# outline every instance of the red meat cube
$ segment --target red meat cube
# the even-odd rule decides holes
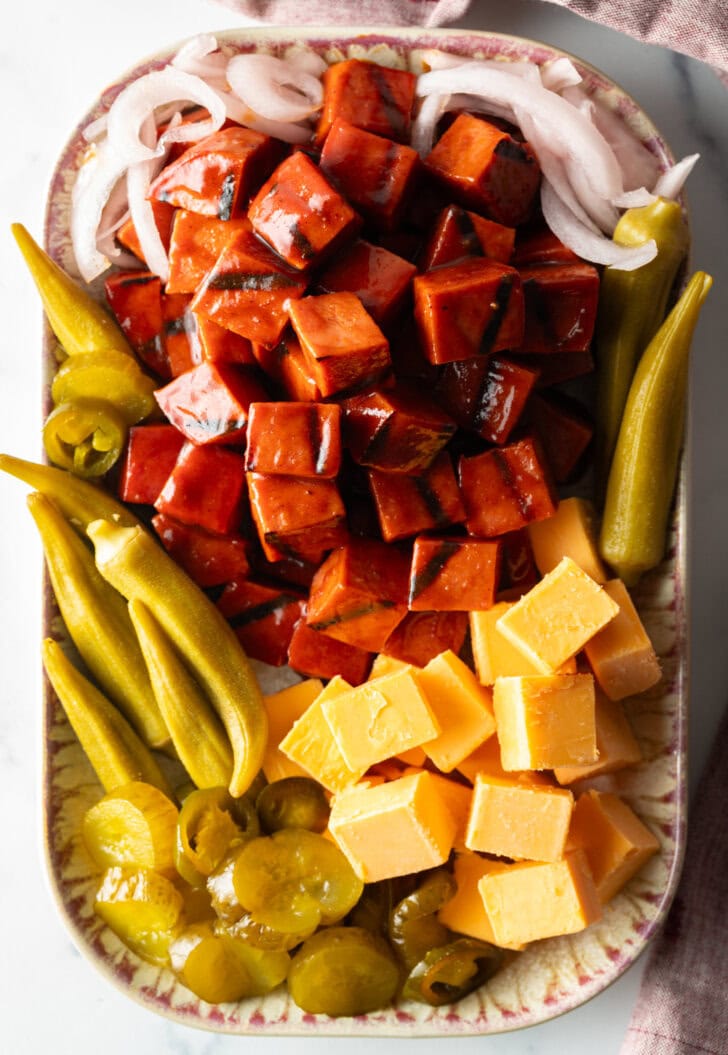
[[[182,449],[172,471],[154,504],[157,511],[185,523],[198,526],[214,534],[229,535],[237,532],[241,525],[245,492],[245,474],[243,457],[236,452],[216,445],[198,446],[187,442]]]
[[[238,232],[252,229],[246,216],[226,221],[210,216],[206,216],[184,209],[176,210],[170,238],[169,257],[169,276],[166,286],[167,293],[194,293],[212,268],[226,245]]]
[[[468,208],[484,213],[488,218],[510,227],[517,227],[528,219],[532,211],[541,176],[539,165],[528,143],[518,141],[501,128],[487,121],[462,112],[437,142],[424,162],[428,170],[450,190],[456,201]]]
[[[494,604],[500,574],[501,542],[459,537],[439,537],[423,535],[414,541],[409,587],[409,608],[416,611],[458,611],[485,610]]]
[[[529,427],[540,441],[557,483],[569,482],[577,474],[593,435],[593,426],[582,405],[560,393],[534,393],[529,400],[526,414]]]
[[[406,616],[409,557],[392,546],[370,539],[352,539],[345,545],[333,551],[320,567],[311,585],[306,620],[309,627],[370,652],[379,652],[397,624]]]
[[[505,263],[509,262],[512,257],[516,233],[515,228],[502,225],[454,205],[450,205],[440,213],[420,261],[420,271],[426,271],[468,257],[484,257]]]
[[[332,478],[336,476],[341,464],[341,409],[338,405],[307,402],[263,402],[251,404],[247,432],[246,469],[256,472],[277,475]]]
[[[168,420],[191,442],[198,445],[215,444],[240,444],[244,439],[249,407],[252,402],[266,400],[267,393],[253,372],[248,368],[228,364],[204,362],[176,378],[155,393],[156,400]]]
[[[243,230],[232,238],[198,290],[191,304],[191,310],[252,341],[272,346],[279,340],[288,321],[287,308],[289,300],[301,297],[306,289],[306,281],[297,273],[289,268],[262,242],[250,231]]]
[[[147,271],[116,272],[105,281],[106,298],[113,314],[136,354],[145,365],[160,377],[167,379],[172,376],[164,342],[164,321],[162,309],[162,283],[158,276]]]
[[[218,536],[192,525],[186,525],[162,514],[158,514],[152,518],[152,525],[166,550],[197,584],[204,589],[224,584],[236,578],[247,575],[249,568],[246,550],[247,544],[245,538],[239,535]]]
[[[332,126],[326,138],[320,160],[321,169],[341,190],[344,195],[366,219],[384,230],[393,230],[399,223],[419,170],[419,156],[412,148],[363,130],[338,118]]]
[[[290,319],[298,338],[311,376],[324,397],[356,389],[377,381],[391,366],[388,340],[353,293],[341,292],[306,298],[289,304]]]
[[[181,208],[227,221],[244,211],[249,197],[272,170],[280,154],[280,147],[271,137],[241,126],[231,126],[220,130],[194,143],[175,161],[165,167],[151,185],[149,196]]]
[[[252,517],[265,555],[271,561],[292,557],[311,562],[318,562],[327,551],[342,545],[348,537],[346,526],[346,511],[335,481],[326,479],[310,479],[249,472],[247,476]]]
[[[303,616],[305,609],[305,596],[299,591],[260,584],[244,579],[238,579],[229,583],[218,600],[218,607],[233,628],[247,654],[255,659],[273,666],[283,666],[287,661],[288,649],[294,628]]]
[[[397,385],[388,389],[377,389],[350,397],[341,403],[344,414],[342,425],[344,444],[358,464],[390,472],[413,473],[426,469],[455,432],[455,423],[428,397],[405,385]]]
[[[520,276],[514,268],[499,262],[476,258],[438,268],[417,277],[413,280],[415,318],[418,324],[423,352],[430,362],[440,364],[521,346],[524,329],[524,305]]]
[[[450,650],[458,655],[464,643],[468,625],[468,614],[464,612],[412,612],[408,613],[395,629],[385,643],[381,650],[384,654],[419,667],[423,667],[443,651]]]
[[[375,63],[357,59],[352,59],[330,65],[323,75],[324,93],[323,106],[315,136],[317,145],[322,144],[335,119],[341,118],[358,127],[400,142],[408,142],[415,94],[416,78],[411,72],[381,66]]]
[[[328,680],[336,675],[341,675],[350,685],[357,685],[366,680],[373,658],[372,653],[334,638],[324,633],[311,629],[303,618],[294,629],[288,649],[288,663],[297,672],[308,677],[316,677]]]
[[[538,372],[503,357],[495,356],[463,360],[443,365],[437,385],[437,394],[444,407],[462,427],[474,432],[493,444],[504,444],[520,419],[530,394],[538,379]]]
[[[336,258],[319,277],[318,282],[320,288],[327,293],[347,291],[354,293],[377,324],[386,329],[398,315],[407,301],[411,290],[411,282],[417,270],[414,265],[384,248],[362,240],[358,240],[338,254]]]
[[[138,425],[130,428],[118,485],[118,493],[121,501],[153,505],[174,467],[184,443],[184,437],[171,425]]]
[[[155,223],[165,250],[169,250],[172,226],[176,210],[171,204],[154,200],[150,202]],[[130,217],[116,232],[116,239],[121,245],[132,253],[146,265],[145,259],[133,221]]]
[[[382,537],[388,542],[405,538],[423,531],[442,529],[465,520],[465,510],[448,452],[442,452],[427,469],[416,475],[407,475],[376,470],[369,470],[369,481],[376,508]]]
[[[176,377],[186,372],[202,361],[202,354],[196,332],[196,321],[190,310],[191,297],[187,294],[172,294],[162,293],[163,336],[165,353],[171,376]]]
[[[317,166],[305,153],[299,151],[292,154],[281,163],[260,190],[251,204],[248,214],[254,229],[288,264],[297,269],[306,269],[318,264],[356,234],[362,222],[349,204],[331,185]]]
[[[529,436],[504,448],[496,448],[477,455],[460,458],[460,486],[467,514],[466,528],[470,534],[490,538],[524,527],[530,522],[548,518],[556,512],[557,499],[546,459],[539,447]]]
[[[256,360],[252,351],[252,344],[248,339],[237,334],[200,315],[195,315],[197,337],[201,352],[202,360],[213,364],[226,363],[234,363],[240,365],[256,365]]]
[[[537,389],[545,388],[584,376],[594,371],[595,363],[591,351],[581,352],[553,352],[546,355],[540,353],[525,355],[521,354],[520,349],[515,349],[510,354],[517,355],[518,363],[538,372]]]
[[[530,225],[520,229],[517,233],[514,254],[512,264],[519,268],[526,265],[532,265],[559,263],[575,263],[580,262],[580,258],[570,249],[562,243],[550,229],[541,223],[534,226]]]
[[[599,276],[596,268],[586,262],[555,264],[529,265],[520,269],[525,305],[525,329],[520,351],[531,354],[584,352],[589,350],[594,330],[599,292]]]

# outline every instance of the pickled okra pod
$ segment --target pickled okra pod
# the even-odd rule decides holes
[[[632,272],[606,267],[601,283],[595,336],[599,368],[595,430],[595,455],[597,479],[602,490],[605,485],[631,383],[639,358],[664,319],[670,294],[688,246],[688,230],[679,202],[658,198],[650,206],[628,209],[615,226],[614,241],[622,245],[637,246],[653,238],[658,248],[653,260]]]
[[[173,800],[174,792],[154,757],[121,713],[92,683],[79,672],[56,641],[47,638],[43,645],[43,663],[49,679],[76,735],[105,791],[110,792],[133,781],[141,781],[155,786]]]
[[[51,328],[68,356],[89,352],[116,350],[131,356],[132,350],[123,333],[111,316],[40,247],[21,223],[11,224],[11,230],[38,290]]]
[[[662,560],[665,550],[668,517],[675,486],[686,413],[686,396],[690,346],[702,305],[712,285],[712,278],[703,272],[696,272],[691,278],[679,300],[644,352],[632,382],[610,470],[599,545],[600,553],[627,586],[634,586],[644,572],[654,567]]]
[[[95,547],[97,567],[103,576],[128,600],[140,601],[152,611],[160,625],[178,649],[221,719],[231,744],[234,762],[229,788],[234,798],[244,794],[259,773],[267,743],[267,717],[255,675],[235,633],[223,616],[202,591],[141,526],[128,528],[107,520],[98,520],[89,525],[87,532]]]
[[[26,500],[41,537],[49,576],[61,615],[81,658],[103,691],[117,704],[148,746],[162,748],[169,742],[170,735],[154,694],[143,656],[124,599],[98,572],[90,546],[76,533],[52,501],[39,493],[31,493]]]

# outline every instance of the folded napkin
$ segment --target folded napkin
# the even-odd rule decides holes
[[[728,1051],[728,930],[726,926],[728,907],[728,828],[725,811],[728,800],[728,713],[727,709],[692,805],[684,869],[678,890],[664,927],[653,943],[637,1002],[620,1055],[726,1055]]]
[[[551,0],[584,17],[648,43],[663,45],[712,64],[728,84],[728,0]],[[470,5],[470,0],[334,0],[307,0],[306,4],[298,0],[218,0],[223,4],[250,17],[274,23],[293,24],[419,25],[429,27],[446,24],[462,16]]]

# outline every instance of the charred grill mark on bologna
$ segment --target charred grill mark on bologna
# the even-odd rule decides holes
[[[293,278],[279,272],[228,272],[213,275],[207,284],[207,289],[222,291],[271,291],[288,288],[296,284]]]
[[[234,174],[230,173],[224,179],[218,205],[218,211],[217,215],[220,220],[227,221],[231,219],[236,192],[236,179]]]
[[[472,220],[467,210],[458,207],[454,207],[452,213],[459,233],[462,239],[464,247],[475,256],[485,256],[483,249]]]
[[[358,608],[336,614],[327,619],[308,623],[309,627],[314,630],[323,631],[338,624],[367,616],[383,609],[390,609],[395,606],[395,602],[387,599],[380,599],[374,602],[364,605]]]
[[[457,542],[451,541],[443,541],[437,550],[422,569],[415,575],[409,597],[410,603],[435,582],[437,578],[450,559],[458,552],[459,546]]]
[[[293,245],[296,250],[302,259],[306,260],[313,259],[316,255],[316,251],[307,237],[301,229],[297,220],[290,226],[290,231]]]
[[[383,71],[375,65],[371,73],[377,93],[384,109],[387,120],[394,133],[401,136],[405,130],[404,116],[393,95],[388,81]]]
[[[509,460],[502,450],[494,447],[492,454],[505,485],[509,489],[516,504],[522,516],[527,520],[532,520],[532,504],[529,496],[523,493],[514,476]]]
[[[131,286],[143,286],[150,283],[159,281],[158,275],[147,273],[143,273],[138,275],[132,275],[122,278],[119,283],[120,287],[125,288]]]
[[[323,433],[320,416],[315,406],[310,406],[307,408],[306,423],[310,448],[315,457],[314,470],[316,474],[320,474],[325,469],[328,450],[323,441]]]
[[[450,522],[437,494],[431,486],[426,477],[420,476],[414,476],[410,478],[417,493],[422,501],[434,524],[438,527],[444,526]]]
[[[282,593],[266,601],[260,603],[227,618],[228,622],[235,628],[243,627],[262,620],[272,615],[291,604],[299,602],[301,598],[291,594]]]

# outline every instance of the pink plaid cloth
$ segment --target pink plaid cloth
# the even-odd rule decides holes
[[[646,42],[670,47],[713,65],[724,79],[728,78],[728,0],[551,0],[586,18]],[[385,24],[437,26],[451,22],[463,15],[469,6],[469,0],[327,0],[218,0],[223,4],[251,17],[280,24],[347,24],[366,25]]]

